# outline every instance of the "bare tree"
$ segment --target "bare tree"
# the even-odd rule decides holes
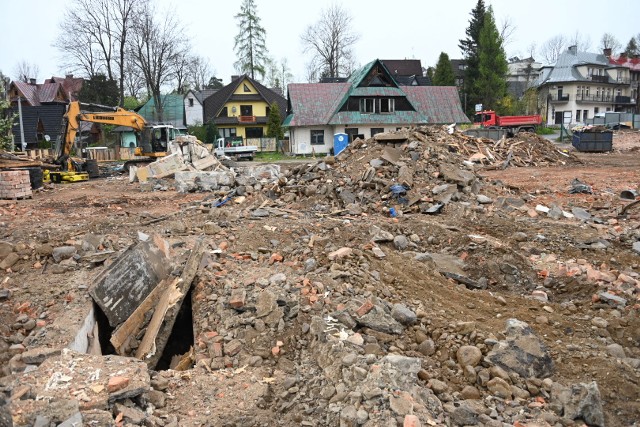
[[[148,7],[147,0],[73,0],[70,6],[66,11],[60,26],[60,33],[53,45],[61,51],[64,68],[83,71],[89,79],[103,73],[110,80],[119,81],[120,105],[124,99],[124,82],[125,76],[127,47],[134,16]]]
[[[146,88],[146,84],[141,71],[134,63],[131,57],[125,64],[123,85],[125,96],[130,96],[136,99],[140,100],[141,97]]]
[[[609,33],[604,33],[601,39],[600,43],[600,47],[602,50],[606,49],[610,49],[612,54],[620,50],[622,46],[620,42],[616,38],[613,34]]]
[[[516,27],[511,17],[507,16],[501,23],[499,30],[500,34],[500,37],[502,41],[503,48],[507,46],[512,40],[514,34],[516,30]]]
[[[156,18],[152,9],[148,8],[136,17],[133,34],[133,45],[131,52],[134,62],[140,70],[144,78],[147,89],[155,104],[158,122],[164,119],[164,110],[161,93],[163,88],[170,85],[175,75],[175,66],[176,58],[184,57],[184,52],[188,50],[183,37],[184,31],[174,14],[168,13],[162,14],[163,19]]]
[[[554,64],[557,60],[560,55],[565,49],[567,45],[567,41],[563,35],[559,34],[551,38],[545,42],[542,46],[540,50],[544,60],[548,64]]]
[[[191,58],[189,68],[188,79],[191,86],[197,91],[204,89],[207,85],[210,78],[216,73],[211,70],[209,60],[197,55]]]
[[[592,45],[590,36],[582,34],[577,30],[574,35],[569,39],[569,44],[576,47],[577,51],[584,52],[590,51]]]
[[[175,81],[176,93],[181,94],[185,94],[189,89],[189,84],[188,80],[192,64],[193,58],[189,56],[187,49],[177,53],[171,60],[173,71],[173,80]]]
[[[17,64],[14,70],[15,79],[21,81],[28,83],[32,78],[37,80],[39,73],[39,68],[36,64],[32,64],[27,62],[23,60]]]
[[[300,36],[304,49],[310,51],[313,55],[310,64],[314,64],[316,68],[315,73],[328,77],[338,77],[345,74],[353,61],[352,47],[358,41],[359,37],[352,29],[352,23],[353,19],[350,13],[339,5],[334,4],[327,9],[323,10],[320,20],[310,27]]]

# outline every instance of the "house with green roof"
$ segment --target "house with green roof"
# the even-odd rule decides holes
[[[347,134],[350,142],[357,137],[368,138],[376,134],[419,125],[435,124],[468,123],[469,119],[464,114],[456,87],[428,86],[402,86],[397,82],[381,60],[376,59],[353,73],[346,82],[295,84],[288,85],[288,114],[283,125],[289,128],[291,149],[294,154],[329,153],[333,148],[334,134]]]
[[[140,115],[144,117],[147,122],[152,123],[157,123],[170,124],[179,129],[186,129],[185,122],[185,118],[184,99],[183,95],[177,94],[167,94],[161,96],[162,108],[163,112],[161,118],[158,109],[153,98],[151,98],[141,107],[137,111]]]

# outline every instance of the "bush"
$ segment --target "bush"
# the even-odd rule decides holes
[[[541,135],[549,135],[553,134],[557,132],[557,129],[552,128],[548,127],[538,127],[536,130],[536,134]]]

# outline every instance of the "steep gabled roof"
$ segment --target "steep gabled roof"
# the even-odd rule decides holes
[[[426,116],[427,123],[434,124],[464,123],[470,121],[464,113],[461,106],[458,90],[455,86],[408,86],[403,88],[406,93],[409,100],[415,108]]]
[[[38,106],[47,103],[60,102],[60,99],[66,99],[59,83],[32,84],[20,81],[11,82],[21,93],[28,105],[33,106]],[[12,101],[16,100],[14,96],[12,96]]]
[[[290,113],[284,124],[290,126],[334,125],[351,124],[394,124],[461,123],[469,121],[462,110],[457,87],[413,86],[397,86],[395,80],[388,73],[381,61],[375,60],[353,73],[346,83],[292,84],[288,85]],[[396,109],[392,114],[363,114],[343,107],[350,97],[358,98],[369,97],[404,98],[413,106],[413,110]],[[382,73],[387,85],[366,87],[366,82],[371,82],[376,73]],[[378,63],[382,68],[375,68]]]
[[[231,83],[216,91],[204,99],[204,119],[207,121],[217,117],[224,106],[231,98],[240,84],[246,80],[251,83],[259,94],[261,99],[270,105],[274,102],[278,104],[281,114],[285,112],[287,107],[287,103],[285,98],[271,90],[247,75],[243,75],[231,82]]]
[[[381,60],[381,61],[393,76],[421,76],[423,71],[422,72],[422,68],[421,61],[417,59],[405,59],[401,60]]]
[[[84,82],[84,78],[73,77],[73,75],[68,75],[64,77],[57,77],[53,76],[49,79],[45,80],[45,84],[48,83],[58,83],[62,86],[62,90],[65,94],[65,98],[74,101],[78,101],[79,94],[82,88]]]
[[[327,124],[350,88],[350,83],[325,83],[291,84],[288,85],[289,98],[291,103],[291,110],[295,113],[289,116],[285,122],[286,126],[305,126]]]

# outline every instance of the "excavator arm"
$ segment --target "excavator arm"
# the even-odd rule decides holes
[[[64,117],[66,124],[64,139],[60,156],[69,156],[76,136],[79,130],[80,122],[87,122],[107,124],[132,127],[135,131],[142,131],[146,125],[145,119],[137,113],[117,107],[110,107],[94,104],[82,104],[76,101],[69,104],[67,111]],[[95,112],[91,112],[81,111],[81,106],[112,110],[113,111]]]

